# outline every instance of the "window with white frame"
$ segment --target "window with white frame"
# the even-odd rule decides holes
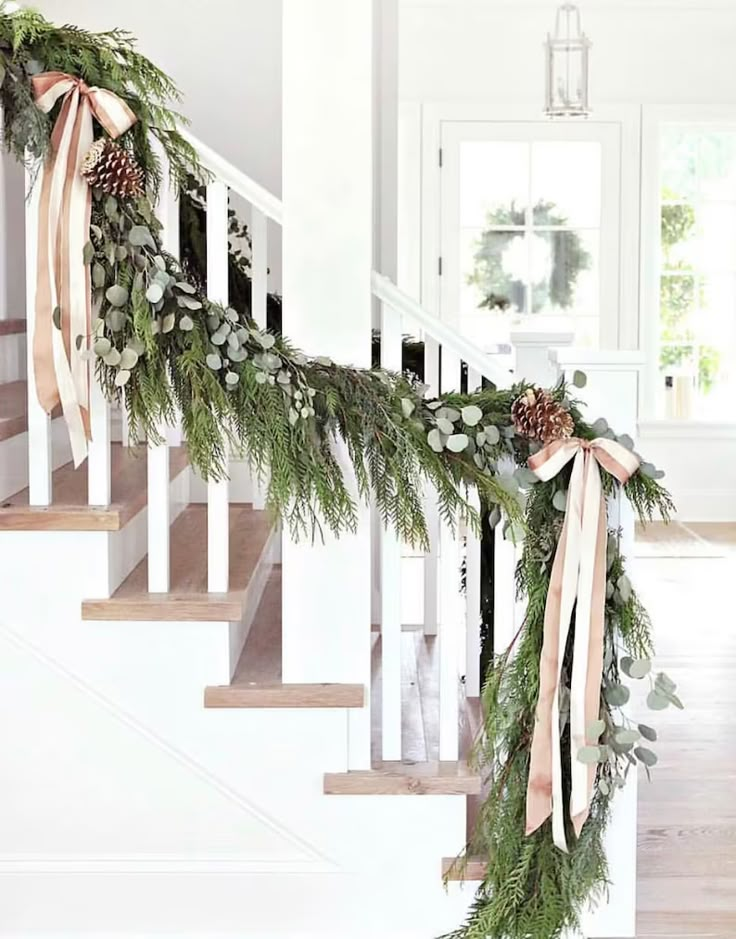
[[[736,377],[736,126],[708,126],[688,124],[663,124],[660,135],[660,179],[658,411],[661,417],[672,419],[721,420],[732,417]]]

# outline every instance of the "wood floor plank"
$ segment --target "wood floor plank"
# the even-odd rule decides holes
[[[480,791],[480,778],[463,761],[451,762],[432,761],[413,765],[402,762],[388,762],[376,764],[370,771],[353,771],[345,773],[326,773],[324,779],[324,793],[331,795],[469,795]]]
[[[82,607],[82,618],[86,620],[179,621],[239,621],[243,615],[251,576],[267,548],[267,544],[273,532],[273,524],[267,513],[253,510],[249,505],[230,504],[230,550],[229,591],[225,593],[209,593],[207,589],[207,506],[203,504],[190,504],[174,523],[171,530],[171,588],[168,594],[148,594],[147,558],[143,559],[110,599],[84,600]]]
[[[129,448],[116,443],[111,448],[111,505],[106,507],[94,507],[87,505],[88,492],[87,488],[88,472],[87,461],[75,470],[71,462],[55,470],[52,479],[53,504],[47,507],[29,506],[29,490],[25,488],[7,499],[0,507],[0,530],[29,531],[119,531],[147,505],[147,464],[145,447]],[[171,480],[188,466],[188,455],[185,447],[171,447],[169,451]]]

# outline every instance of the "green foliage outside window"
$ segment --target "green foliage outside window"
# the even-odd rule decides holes
[[[702,306],[702,297],[697,277],[687,263],[677,258],[675,249],[691,238],[696,222],[695,210],[692,205],[680,202],[662,205],[661,220],[661,239],[663,267],[669,274],[661,277],[660,290],[660,333],[662,341],[678,342],[678,345],[664,345],[660,351],[660,368],[663,372],[672,367],[678,367],[697,357],[699,390],[707,394],[713,387],[719,370],[720,358],[718,350],[711,346],[698,346],[695,333],[688,319],[692,312]],[[663,195],[665,200],[674,198],[672,193],[665,191]]]

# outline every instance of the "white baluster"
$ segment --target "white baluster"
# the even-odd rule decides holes
[[[428,487],[425,496],[425,510],[430,546],[424,557],[424,635],[436,635],[438,630],[439,616],[439,550],[440,522],[435,491]],[[439,344],[426,333],[424,339],[424,382],[428,387],[428,396],[433,397],[439,396],[440,384],[440,361]]]
[[[93,359],[89,364],[90,374],[90,416],[91,436],[88,453],[88,501],[91,506],[108,506],[111,502],[111,420],[110,405],[96,376],[95,363]]]
[[[466,540],[466,585],[465,596],[466,656],[465,671],[467,696],[479,697],[483,677],[480,672],[481,636],[480,630],[481,620],[481,537],[468,525]],[[482,385],[482,379],[480,373],[468,367],[468,392],[473,392]],[[480,513],[480,501],[477,495],[477,491],[473,489],[469,494],[472,504]]]
[[[402,558],[401,540],[390,527],[381,531],[381,627],[382,699],[382,759],[389,761],[400,760],[402,755],[401,712],[401,575]],[[402,368],[402,319],[400,314],[383,303],[381,313],[381,367],[400,373]]]
[[[465,620],[461,599],[461,567],[458,534],[444,520],[440,520],[439,572],[440,616],[438,635],[439,681],[439,760],[457,760],[459,751],[459,722],[460,632]],[[442,357],[441,391],[445,393],[460,390],[460,359],[443,346]]]
[[[260,328],[265,329],[267,325],[268,263],[268,233],[267,218],[260,210],[252,206],[250,230],[252,245],[251,272],[251,314],[256,323]],[[253,507],[260,510],[264,508],[266,500],[266,481],[253,478],[252,483],[253,492],[252,497]]]
[[[38,217],[41,182],[40,176],[35,182],[26,203],[26,300],[27,336],[28,415],[29,487],[29,501],[31,505],[44,506],[50,505],[52,500],[52,451],[50,418],[38,401],[35,383],[35,369],[33,357],[33,339],[36,315],[35,300],[36,292],[38,236]],[[26,188],[31,188],[31,176],[26,172]]]
[[[228,300],[228,189],[224,183],[216,181],[207,185],[207,293],[210,300],[226,305]],[[208,591],[213,592],[227,592],[229,583],[229,483],[226,479],[219,481],[209,480],[207,491],[208,517]]]
[[[148,590],[153,593],[167,593],[170,588],[170,498],[169,437],[172,431],[163,421],[157,429],[161,443],[149,441],[147,451],[148,512],[147,516],[148,534]],[[168,168],[165,158],[163,162],[164,178],[160,192],[159,213],[163,226],[161,236],[164,249],[176,257],[179,251],[178,206],[175,194],[166,175]]]

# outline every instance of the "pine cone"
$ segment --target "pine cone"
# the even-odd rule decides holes
[[[570,414],[546,390],[539,388],[530,388],[512,404],[511,414],[516,431],[521,436],[546,443],[558,439],[570,437],[573,433],[574,423]]]
[[[81,173],[90,186],[99,188],[104,194],[117,197],[130,198],[144,195],[144,173],[131,154],[114,141],[104,137],[98,139],[92,146],[82,162]]]

